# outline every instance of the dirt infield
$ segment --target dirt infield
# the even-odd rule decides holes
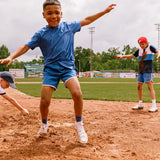
[[[52,99],[49,116],[49,131],[46,138],[38,138],[36,136],[40,126],[39,102],[40,98],[35,98],[24,94],[14,89],[9,88],[7,91],[10,95],[14,97],[26,108],[30,111],[30,116],[26,118],[23,118],[17,109],[16,109],[8,102],[1,97],[0,98],[1,107],[0,118],[0,160],[160,160],[160,112],[153,113],[149,113],[148,110],[152,105],[149,103],[144,103],[145,107],[143,111],[132,111],[131,108],[137,103],[129,102],[120,102],[102,101],[84,100],[84,109],[83,116],[85,127],[89,140],[87,144],[80,144],[77,139],[77,135],[74,128],[74,120],[73,104],[72,100],[68,100]],[[160,108],[160,103],[156,105]]]

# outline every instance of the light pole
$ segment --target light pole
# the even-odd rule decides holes
[[[160,24],[154,24],[157,26],[158,36],[158,51],[160,48]],[[159,60],[157,58],[157,72],[159,72]]]
[[[78,60],[79,64],[79,79],[80,77],[80,59]]]
[[[90,71],[94,70],[93,69],[93,34],[95,31],[95,27],[89,27],[89,30],[91,31],[89,31],[91,35],[91,45],[90,50],[91,48],[90,59]]]

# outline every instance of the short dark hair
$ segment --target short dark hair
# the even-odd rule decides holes
[[[61,8],[61,2],[60,4],[59,0],[46,0],[43,4],[43,11],[47,5],[59,5]]]

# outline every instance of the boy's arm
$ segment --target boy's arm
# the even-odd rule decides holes
[[[85,19],[81,20],[81,25],[82,27],[89,24],[93,22],[107,13],[108,13],[115,8],[113,7],[117,5],[116,4],[112,4],[108,6],[105,10],[98,13],[94,15],[86,17]]]
[[[1,95],[1,96],[7,100],[12,104],[20,111],[21,111],[21,113],[25,116],[29,114],[29,112],[18,103],[15,99],[11,97],[6,93],[7,94]]]
[[[158,50],[156,50],[157,55],[158,53],[157,58],[160,58],[160,51]]]
[[[118,60],[124,58],[131,58],[135,56],[132,54],[129,55],[117,56],[116,56]]]
[[[25,53],[30,49],[27,45],[24,45],[19,48],[12,54],[6,58],[5,59],[1,59],[0,61],[1,65],[3,63],[7,63],[7,68],[12,62],[12,60],[20,56]]]

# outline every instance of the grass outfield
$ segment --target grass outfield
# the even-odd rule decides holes
[[[79,78],[79,81],[82,82],[137,82],[137,78]],[[15,82],[42,82],[42,78],[18,78],[20,79],[15,79]],[[154,81],[155,83],[160,82],[160,78],[154,78]]]
[[[93,100],[97,100],[118,101],[138,101],[137,86],[136,79],[132,79],[112,78],[80,78],[79,81],[82,82],[118,82],[114,84],[113,83],[109,84],[110,83],[104,84],[102,83],[92,84],[80,83],[83,95],[83,99]],[[16,84],[18,90],[19,90],[29,95],[36,97],[40,97],[41,88],[41,84]],[[56,92],[53,93],[53,98],[64,99],[71,99],[71,96],[69,91],[64,86],[64,84],[60,83]],[[146,84],[144,84],[143,89],[143,101],[146,102],[151,102],[151,98]],[[39,78],[26,78],[24,79],[16,79],[16,82],[40,82],[43,80]],[[155,89],[157,100],[157,102],[160,102],[160,84],[153,84],[154,89]],[[160,82],[160,79],[159,79],[154,78],[154,82]],[[122,82],[133,82],[131,83],[120,83]]]

